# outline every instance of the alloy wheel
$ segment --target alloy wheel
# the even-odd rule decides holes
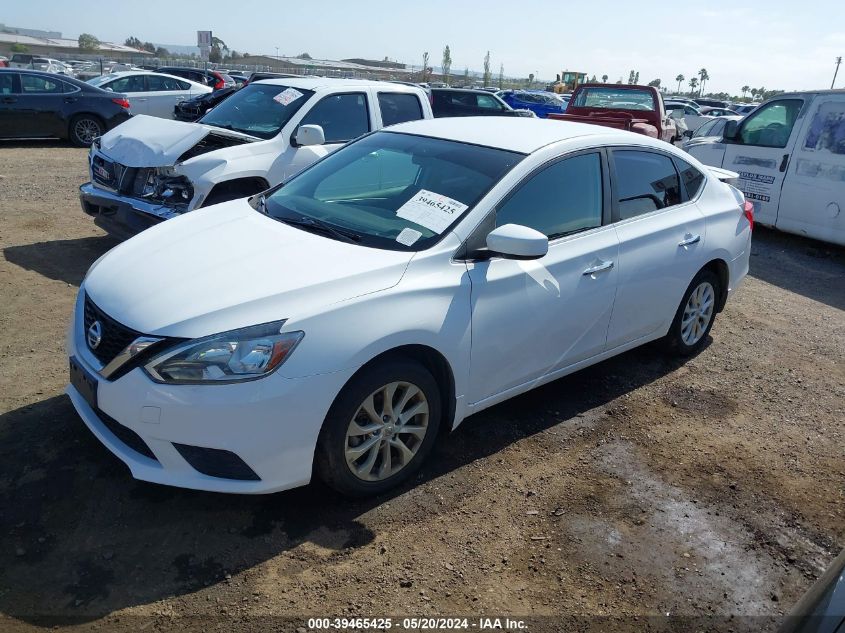
[[[710,282],[704,281],[696,287],[690,295],[684,310],[681,322],[681,338],[686,346],[693,346],[700,340],[706,331],[713,316],[715,301],[715,290]]]
[[[79,141],[86,144],[92,143],[96,137],[100,135],[101,130],[99,125],[95,120],[84,118],[77,121],[74,127],[74,132]]]
[[[396,474],[409,464],[421,447],[429,429],[429,406],[424,391],[410,382],[396,381],[385,385],[373,392],[360,404],[347,429],[345,444],[346,463],[354,475],[363,481],[381,481]]]

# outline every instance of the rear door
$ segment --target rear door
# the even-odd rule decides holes
[[[740,179],[738,186],[755,206],[755,221],[771,226],[776,224],[781,191],[785,173],[790,161],[790,157],[797,135],[793,133],[799,120],[803,115],[804,99],[791,97],[771,101],[758,109],[741,122],[736,139],[725,143],[725,151],[722,165],[714,165],[739,173]]]
[[[705,220],[691,196],[686,195],[673,159],[668,155],[656,150],[617,148],[612,151],[614,198],[613,216],[619,241],[618,290],[608,333],[608,350],[649,336],[668,328],[686,289],[697,272],[704,264]]]
[[[173,118],[175,105],[191,96],[190,83],[163,75],[155,74],[149,74],[144,77],[145,81],[147,104],[147,114],[164,118]]]
[[[130,110],[132,114],[150,114],[150,104],[149,95],[145,89],[144,76],[139,74],[120,77],[100,86],[101,88],[125,95],[130,104]]]
[[[37,137],[60,136],[66,134],[66,125],[61,114],[64,106],[64,83],[58,79],[23,72],[20,74],[21,92],[17,100],[19,126],[17,136],[22,137],[32,136]],[[68,99],[74,98],[68,95]]]
[[[378,91],[377,96],[378,108],[380,119],[380,126],[385,127],[404,122],[423,119],[424,115],[423,105],[418,95],[413,93],[399,92],[384,92]]]
[[[808,116],[804,117],[805,124],[795,134],[797,141],[792,150],[782,188],[776,223],[777,227],[783,230],[845,245],[845,95],[832,93],[817,96],[808,109]]]

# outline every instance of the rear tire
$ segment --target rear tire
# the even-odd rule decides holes
[[[429,371],[414,361],[403,358],[393,358],[360,372],[345,386],[331,407],[320,433],[315,454],[315,466],[318,476],[329,486],[346,496],[361,497],[376,495],[396,486],[417,473],[436,441],[441,421],[442,409],[439,389],[435,380]]]
[[[699,351],[704,345],[714,322],[717,310],[717,305],[721,290],[719,278],[711,270],[703,270],[698,273],[689,286],[683,297],[669,331],[663,341],[664,347],[668,352],[682,356],[689,356]]]
[[[74,116],[69,123],[68,138],[76,147],[90,147],[95,138],[101,136],[105,131],[105,126],[99,118],[93,115],[83,114]]]

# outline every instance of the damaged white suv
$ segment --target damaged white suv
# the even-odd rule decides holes
[[[421,88],[388,82],[321,78],[287,78],[252,83],[226,99],[195,124],[138,115],[94,141],[89,154],[90,181],[80,186],[80,198],[83,210],[94,217],[97,225],[116,237],[126,238],[152,225],[194,209],[255,194],[277,184],[360,135],[392,124],[433,117],[429,100]]]

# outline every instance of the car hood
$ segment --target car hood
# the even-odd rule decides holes
[[[216,136],[231,139],[233,145],[258,140],[253,137],[211,126],[144,115],[135,115],[125,122],[103,135],[100,140],[100,150],[111,159],[125,166],[132,167],[155,167],[175,164],[181,155],[193,147],[209,134],[213,132]]]
[[[394,286],[400,281],[414,253],[384,250],[338,241],[286,225],[256,211],[244,198],[194,211],[155,226],[112,249],[91,268],[82,288],[100,309],[127,327],[146,334],[193,338],[256,324],[303,315],[321,307]]]

